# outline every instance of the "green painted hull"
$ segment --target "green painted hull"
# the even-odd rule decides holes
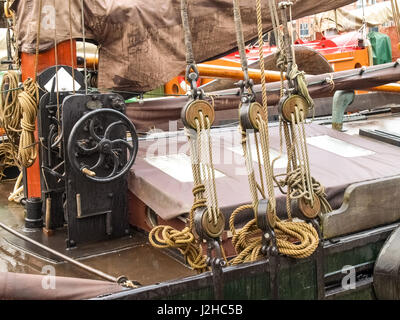
[[[277,277],[278,296],[272,294],[270,278],[271,272],[271,265],[269,259],[232,267],[223,268],[223,274],[220,282],[223,287],[223,299],[237,300],[298,299],[306,300],[323,299],[375,299],[373,287],[373,269],[375,261],[385,241],[399,224],[393,224],[351,235],[325,241],[319,255],[316,253],[308,259],[298,260],[282,256],[278,258]],[[139,299],[210,300],[215,299],[212,273],[208,272],[203,274],[173,281],[126,291],[121,293],[105,297],[101,299]],[[356,273],[356,289],[346,289],[342,288],[342,280],[348,274],[342,271],[343,266],[354,266]]]

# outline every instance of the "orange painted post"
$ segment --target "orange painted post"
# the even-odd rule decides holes
[[[28,197],[41,197],[40,172],[40,162],[38,157],[33,165],[26,170],[27,191],[26,193]],[[25,53],[21,53],[21,63],[22,81],[24,81],[28,78],[35,78],[35,54]],[[71,66],[71,49],[70,40],[57,44],[57,56],[58,64]],[[38,73],[49,67],[56,65],[55,53],[55,49],[53,48],[47,51],[39,53],[38,60]],[[72,45],[73,53],[72,51],[74,67],[76,64],[76,43],[74,39]],[[36,125],[35,140],[38,141],[38,130]],[[39,148],[37,144],[36,148]]]
[[[390,83],[385,85],[384,85],[368,89],[369,91],[373,91],[386,92],[400,93],[400,84],[398,83]]]
[[[201,77],[222,78],[227,78],[237,80],[242,80],[244,77],[244,73],[240,67],[231,67],[215,65],[204,64],[200,64],[197,66]],[[280,81],[281,77],[280,72],[276,71],[265,71],[265,77],[267,82],[271,82]],[[252,69],[250,68],[248,72],[250,78],[254,80],[255,84],[261,82],[261,75],[260,70],[256,69]]]

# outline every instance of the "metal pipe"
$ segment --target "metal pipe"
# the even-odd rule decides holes
[[[74,265],[100,277],[111,282],[120,283],[121,277],[117,278],[107,274],[101,271],[86,265],[78,261],[63,254],[48,247],[18,232],[4,224],[0,222],[0,227],[19,238],[20,238],[58,257],[64,260],[69,262]]]

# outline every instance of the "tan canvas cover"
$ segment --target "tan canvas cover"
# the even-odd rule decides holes
[[[51,279],[46,275],[39,275],[5,272],[0,272],[0,300],[74,300],[94,298],[100,296],[118,292],[125,289],[118,284],[104,281],[64,277],[55,277]]]
[[[315,31],[320,32],[337,28],[339,32],[343,32],[351,30],[357,30],[362,27],[364,17],[367,27],[381,26],[383,24],[393,20],[392,6],[390,1],[384,1],[386,2],[381,2],[374,5],[362,8],[351,10],[347,10],[340,8],[336,10],[336,17],[335,15],[335,10],[322,13],[315,16],[315,21],[314,25]],[[400,1],[396,0],[400,4]]]
[[[148,91],[165,83],[180,73],[185,67],[185,52],[180,12],[180,0],[84,0],[84,10],[86,37],[98,42],[101,47],[99,51],[99,87],[133,91]],[[196,60],[200,62],[228,52],[236,47],[236,37],[234,29],[232,0],[191,0],[189,4],[189,12],[190,24],[193,36],[193,48]],[[55,9],[53,0],[43,0],[43,6],[41,15],[40,50],[45,50],[53,47],[55,36],[57,42],[68,40],[70,36],[69,28],[70,24],[68,2],[64,0],[55,0],[57,4]],[[13,7],[16,11],[20,51],[35,53],[39,10],[39,0],[14,0]],[[354,2],[354,0],[334,0],[320,1],[317,6],[315,0],[294,0],[293,17],[297,18],[333,9]],[[249,41],[257,36],[255,6],[255,1],[241,1],[241,10],[245,40]],[[71,0],[72,34],[73,38],[82,38],[80,0]],[[264,31],[271,30],[270,14],[268,9],[268,0],[262,0],[264,16]]]

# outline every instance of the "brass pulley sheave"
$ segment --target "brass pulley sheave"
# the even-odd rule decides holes
[[[201,112],[206,119],[207,117],[211,127],[215,119],[215,113],[214,109],[210,103],[205,100],[199,99],[197,100],[193,100],[188,102],[183,108],[181,112],[181,118],[185,126],[190,128],[196,130],[197,128],[196,120],[200,122],[199,115]]]
[[[298,94],[292,94],[294,95],[284,96],[279,103],[278,109],[280,114],[282,115],[282,117],[285,121],[290,123],[292,120],[291,115],[296,113],[296,108],[297,107],[299,112],[303,112],[304,118],[306,118],[308,114],[310,107],[308,101],[302,96]]]
[[[194,211],[194,224],[196,232],[198,237],[202,239],[215,239],[219,238],[222,234],[225,228],[225,218],[223,214],[220,214],[218,218],[216,225],[214,221],[209,219],[208,209],[205,205],[204,207],[200,207]]]

